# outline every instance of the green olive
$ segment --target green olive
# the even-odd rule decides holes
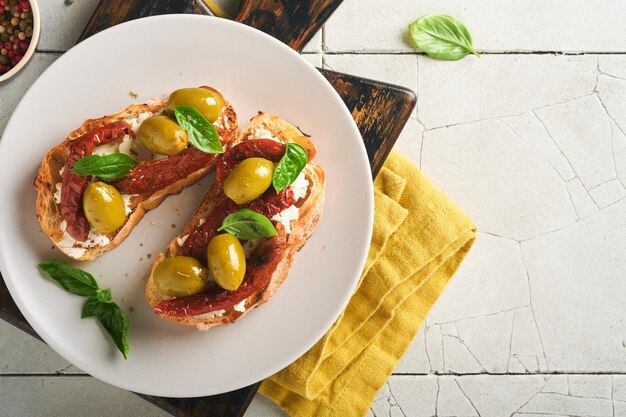
[[[271,185],[275,167],[275,164],[267,159],[254,157],[246,159],[239,163],[230,173],[224,181],[224,193],[237,204],[244,204],[254,200],[264,193]]]
[[[111,232],[116,230],[124,223],[126,216],[125,205],[121,195],[117,189],[110,185],[102,182],[92,182],[86,189],[83,196],[83,209],[86,217],[92,227],[99,232]]]
[[[166,107],[169,114],[173,116],[174,110],[177,107],[181,105],[188,105],[193,107],[206,117],[208,121],[212,123],[217,120],[221,112],[223,105],[222,100],[219,94],[211,90],[204,88],[186,88],[173,91],[168,99]]]
[[[195,294],[199,292],[204,288],[208,281],[208,271],[198,260],[192,257],[182,256],[175,256],[164,260],[157,266],[153,272],[153,281],[159,292],[168,296],[177,297],[181,297]]]
[[[227,233],[214,236],[209,243],[207,250],[207,261],[209,269],[213,278],[218,285],[226,290],[233,291],[237,289],[241,284],[245,275],[246,267],[246,262],[244,252],[241,244],[237,238]]]
[[[137,134],[144,146],[151,152],[166,155],[176,155],[186,148],[188,141],[188,136],[184,129],[171,119],[164,115],[154,115],[145,120],[139,127]]]

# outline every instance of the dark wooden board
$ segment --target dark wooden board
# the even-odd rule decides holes
[[[339,93],[354,118],[363,138],[374,177],[378,173],[415,106],[416,102],[415,94],[406,88],[327,70],[320,69],[322,73]],[[243,0],[234,19],[257,28],[279,39],[297,51],[301,50],[343,0]],[[161,14],[180,13],[213,15],[201,0],[102,0],[98,6],[81,36],[81,40],[116,24],[142,17]],[[231,392],[207,397],[180,399],[139,395],[175,416],[184,417],[209,416],[242,416],[256,392],[260,383]],[[12,299],[0,275],[0,317],[35,337],[40,338],[24,318]]]
[[[93,15],[92,15],[78,41],[79,42],[94,34],[117,24],[143,17],[167,14],[197,14],[212,15],[210,9],[200,0],[102,0],[96,8]]]

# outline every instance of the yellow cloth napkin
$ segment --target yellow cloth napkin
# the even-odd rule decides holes
[[[429,182],[419,170],[397,152],[393,151],[375,181],[375,220],[371,245],[365,268],[358,286],[347,307],[325,336],[304,355],[289,366],[266,380],[261,385],[260,392],[274,401],[293,417],[358,416],[365,415],[378,390],[386,381],[417,332],[429,310],[437,299],[471,247],[476,235],[476,228],[472,221]]]

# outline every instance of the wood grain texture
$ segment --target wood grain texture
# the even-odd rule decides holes
[[[200,417],[204,416],[227,417],[238,417],[243,416],[259,387],[261,382],[233,391],[219,395],[205,397],[189,398],[173,398],[149,396],[138,394],[141,397],[173,415],[179,417]]]
[[[234,20],[254,27],[280,40],[295,50],[300,51],[317,32],[340,4],[342,0],[243,0]]]
[[[2,276],[0,274],[0,318],[29,334],[32,336],[42,340],[41,338],[30,325],[22,314],[12,298]]]
[[[377,175],[392,148],[409,118],[416,104],[416,97],[414,92],[406,88],[323,69],[319,69],[340,95],[353,117],[362,135],[368,155],[373,177]]]
[[[190,14],[213,15],[211,11],[202,0],[104,0],[99,3],[78,40],[79,42],[94,34],[117,24],[143,17],[167,14]]]

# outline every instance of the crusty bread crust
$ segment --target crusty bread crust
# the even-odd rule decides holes
[[[182,325],[194,326],[201,330],[206,330],[216,325],[231,323],[239,319],[256,307],[268,301],[287,278],[297,252],[306,242],[316,229],[323,213],[325,198],[325,177],[323,169],[317,165],[309,163],[304,171],[309,184],[307,195],[296,202],[299,212],[299,219],[291,222],[291,233],[286,236],[287,249],[272,276],[269,285],[259,293],[253,294],[245,300],[245,308],[244,312],[229,308],[222,315],[216,317],[211,314],[197,316],[179,317],[159,315],[163,318]],[[162,301],[168,298],[159,292],[154,285],[153,276],[154,270],[165,258],[182,255],[182,248],[177,241],[191,232],[206,219],[219,203],[226,197],[222,194],[217,197],[213,197],[208,193],[186,226],[170,243],[165,254],[159,254],[154,263],[146,287],[146,298],[149,304],[154,308]],[[284,136],[284,121],[276,117],[265,113],[261,113],[252,119],[250,125],[242,133],[238,142],[257,138],[254,131],[265,130],[271,132],[274,137],[286,142],[294,138]]]
[[[90,131],[116,121],[134,118],[145,112],[159,113],[165,108],[166,100],[156,99],[144,103],[132,104],[117,113],[96,119],[88,119],[80,127],[69,134],[61,143],[50,150],[45,156],[40,167],[34,184],[38,194],[36,206],[37,217],[42,228],[58,248],[68,256],[78,260],[93,260],[105,252],[113,249],[123,242],[147,211],[156,207],[169,195],[178,193],[184,188],[196,182],[215,168],[215,161],[170,185],[153,193],[140,194],[133,198],[130,207],[132,211],[127,217],[125,223],[116,231],[104,234],[110,239],[109,245],[87,248],[82,256],[77,257],[60,244],[63,238],[63,233],[60,226],[63,220],[59,205],[54,201],[55,183],[63,182],[59,171],[63,168],[71,150],[72,141]],[[224,106],[218,119],[214,124],[227,149],[238,136],[238,121],[233,108],[229,102],[223,99]]]

